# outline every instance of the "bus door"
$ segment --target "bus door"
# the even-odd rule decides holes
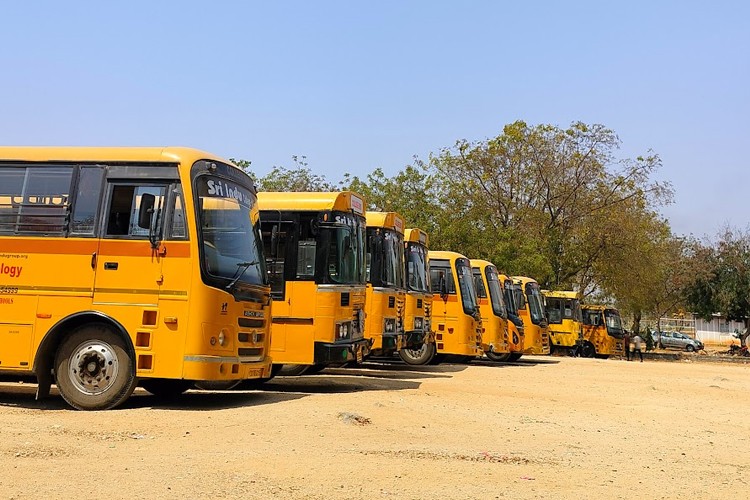
[[[158,308],[160,287],[165,278],[162,272],[162,258],[167,254],[160,240],[168,183],[148,180],[115,179],[108,182],[105,191],[106,197],[104,208],[103,228],[98,251],[91,259],[96,271],[94,294],[94,304],[101,306],[134,306],[132,313],[119,312],[119,314],[133,314],[134,323],[153,328],[157,325]]]
[[[288,286],[293,288],[295,280],[286,281],[286,273],[287,262],[294,262],[293,248],[291,244],[295,235],[295,222],[288,220],[283,220],[280,211],[268,211],[261,216],[261,224],[267,273],[271,287],[271,295],[273,300],[272,313],[273,321],[271,341],[271,352],[282,352],[286,351],[287,326],[291,321],[291,311],[293,290],[287,290]]]

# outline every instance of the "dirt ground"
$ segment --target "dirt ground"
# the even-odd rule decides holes
[[[415,369],[402,365],[369,364],[357,369],[329,369],[318,375],[278,378],[261,391],[221,392],[191,392],[168,404],[140,390],[121,408],[104,412],[81,412],[68,409],[56,392],[50,400],[34,402],[34,384],[0,382],[0,498],[329,498],[747,498],[750,444],[747,421],[750,408],[750,364],[705,363],[697,360],[636,362],[558,357],[525,357],[513,364],[444,365]]]

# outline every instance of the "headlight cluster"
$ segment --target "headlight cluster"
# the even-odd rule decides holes
[[[340,340],[347,339],[351,338],[352,332],[353,330],[352,323],[347,321],[347,322],[338,323],[336,326],[336,340]]]
[[[358,334],[365,332],[365,312],[362,308],[355,311],[355,317],[354,328]]]
[[[417,330],[422,330],[424,325],[424,322],[422,317],[415,317],[414,320],[414,329]]]
[[[386,318],[384,321],[384,332],[387,333],[394,333],[396,330],[396,319],[394,318]]]

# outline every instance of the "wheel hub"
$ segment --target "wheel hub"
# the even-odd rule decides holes
[[[75,349],[69,364],[69,374],[74,386],[81,392],[88,395],[96,395],[104,392],[111,387],[116,378],[118,370],[117,356],[112,346],[104,342],[87,342],[82,344]]]

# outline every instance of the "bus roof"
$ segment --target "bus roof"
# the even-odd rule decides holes
[[[405,226],[403,217],[396,212],[374,212],[368,211],[366,214],[366,222],[367,226],[385,228],[394,230],[403,235]]]
[[[579,297],[578,293],[573,291],[556,291],[542,290],[542,292],[546,297],[557,298],[574,299],[578,299]]]
[[[201,150],[183,147],[80,147],[26,146],[22,147],[0,146],[0,161],[39,162],[48,162],[52,161],[69,162],[145,162],[192,163],[201,159],[213,159],[232,165],[230,161]]]
[[[491,266],[495,268],[497,271],[497,267],[491,262],[486,260],[480,259],[470,259],[471,266],[474,267],[478,267],[482,269],[486,268],[487,266]]]
[[[260,210],[316,211],[333,211],[352,212],[364,216],[366,205],[362,196],[350,191],[342,191],[338,192],[258,192],[258,203]]]
[[[452,261],[461,258],[469,260],[465,255],[456,252],[450,251],[446,251],[430,250],[428,253],[428,257],[430,260],[435,259],[444,259]]]
[[[534,279],[529,277],[521,276],[512,276],[511,279],[520,283],[524,285],[528,283],[536,283],[538,282]]]
[[[409,228],[405,230],[405,241],[410,242],[415,242],[423,244],[425,247],[429,247],[429,238],[428,234],[424,231],[418,228]]]
[[[583,309],[596,310],[602,311],[607,310],[617,311],[618,310],[614,307],[598,304],[581,304],[581,308]],[[619,310],[618,313],[619,315]]]

